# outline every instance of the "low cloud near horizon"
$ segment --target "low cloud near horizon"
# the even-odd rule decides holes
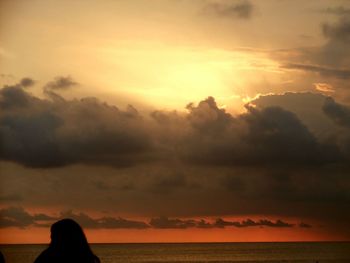
[[[6,208],[0,209],[0,228],[15,227],[20,228],[24,228],[32,226],[37,227],[44,227],[46,228],[56,221],[66,218],[70,218],[76,221],[85,228],[90,229],[145,229],[149,228],[160,229],[177,229],[198,228],[205,229],[216,228],[235,227],[239,228],[246,227],[276,227],[289,228],[297,226],[302,227],[310,227],[312,226],[302,222],[299,225],[286,222],[279,220],[272,221],[267,219],[262,219],[256,220],[248,219],[241,221],[226,221],[222,218],[218,218],[215,220],[209,221],[202,219],[199,220],[191,219],[169,218],[164,216],[160,217],[151,218],[149,222],[129,220],[121,217],[107,217],[93,218],[84,213],[75,213],[72,211],[62,211],[59,216],[52,216],[44,213],[30,214],[21,207],[8,207]]]

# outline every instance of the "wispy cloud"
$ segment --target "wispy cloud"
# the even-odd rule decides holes
[[[349,79],[350,77],[350,70],[346,69],[340,69],[327,67],[315,65],[306,64],[288,63],[281,66],[281,68],[282,68],[294,70],[299,70],[304,71],[317,73],[324,76],[341,78],[342,79]]]
[[[228,1],[205,1],[205,4],[202,10],[203,14],[211,15],[220,18],[243,19],[249,19],[251,18],[253,13],[254,7],[252,3],[248,1],[242,1],[230,0]]]

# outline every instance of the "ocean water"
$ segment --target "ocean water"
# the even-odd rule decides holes
[[[297,243],[184,243],[162,244],[93,244],[92,248],[95,254],[100,258],[102,263],[109,263],[154,262],[161,263],[170,262],[174,263],[183,262],[212,262],[241,262],[253,262],[274,263],[278,262],[323,263],[329,262],[350,263],[350,242],[324,242],[319,243],[309,242],[301,242]],[[0,245],[0,249],[3,253],[7,263],[29,263],[34,261],[34,260],[46,246],[44,245]]]

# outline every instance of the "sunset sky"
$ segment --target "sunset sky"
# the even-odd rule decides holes
[[[200,242],[255,241],[317,241],[350,240],[350,0],[106,0],[32,0],[0,0],[0,243],[40,243],[49,241],[49,226],[58,219],[71,217],[84,227],[90,242]]]

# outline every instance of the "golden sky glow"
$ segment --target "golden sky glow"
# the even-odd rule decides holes
[[[318,32],[319,23],[326,14],[314,11],[312,21],[306,11],[329,6],[327,1],[310,1],[302,7],[303,12],[299,12],[299,4],[285,3],[286,7],[273,1],[257,2],[251,18],[242,20],[207,16],[205,12],[205,1],[189,1],[185,3],[178,1],[152,1],[152,5],[142,0],[134,2],[106,1],[102,4],[95,1],[89,1],[85,3],[65,1],[53,4],[36,1],[30,3],[20,1],[3,1],[1,19],[3,18],[1,46],[3,57],[1,64],[7,73],[18,77],[28,75],[43,82],[57,75],[72,75],[85,87],[76,95],[97,94],[115,103],[127,100],[131,103],[145,104],[167,109],[182,108],[190,101],[198,101],[210,95],[216,97],[220,104],[229,105],[236,110],[241,107],[243,98],[271,92],[285,92],[275,86],[284,83],[295,83],[295,76],[279,69],[280,62],[271,59],[271,49],[290,49],[302,46],[320,45],[324,41]],[[298,91],[314,90],[312,86],[295,87]],[[296,20],[291,17],[298,12],[301,18]],[[263,15],[265,11],[274,15]]]

